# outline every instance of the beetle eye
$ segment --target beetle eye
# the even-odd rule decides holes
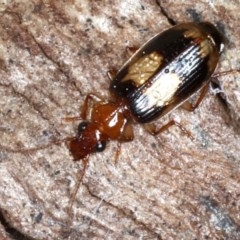
[[[105,150],[106,146],[106,141],[98,141],[95,148],[96,152],[101,152]]]
[[[78,134],[80,134],[87,128],[88,122],[81,122],[78,126]]]

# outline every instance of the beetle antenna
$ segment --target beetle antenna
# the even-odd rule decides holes
[[[69,226],[71,221],[72,223],[73,209],[72,211],[73,204],[76,198],[77,193],[82,183],[83,179],[83,178],[85,175],[86,170],[89,159],[89,156],[88,156],[83,159],[82,158],[83,165],[83,169],[78,171],[77,178],[77,182],[72,193],[71,194],[67,212],[69,213],[69,222],[70,220],[69,224]]]

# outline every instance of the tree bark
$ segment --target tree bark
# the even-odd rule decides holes
[[[231,73],[213,79],[215,88],[208,94],[198,109],[191,113],[178,109],[162,119],[155,121],[160,126],[172,118],[182,123],[193,135],[194,141],[185,136],[176,126],[155,137],[151,136],[139,125],[134,126],[135,139],[131,142],[123,144],[118,162],[114,164],[114,158],[117,147],[117,142],[110,142],[104,152],[91,155],[83,181],[77,192],[70,211],[69,206],[72,195],[82,173],[83,162],[73,162],[67,147],[61,140],[75,135],[78,122],[66,124],[61,119],[68,116],[79,116],[80,107],[88,93],[95,93],[106,99],[109,99],[107,71],[114,68],[119,69],[128,58],[127,47],[139,46],[156,34],[180,22],[209,21],[215,24],[226,38],[226,48],[220,60],[217,72],[239,68],[240,44],[239,39],[240,35],[239,18],[240,4],[236,1],[216,1],[212,4],[204,0],[192,1],[107,1],[39,1],[0,1],[0,128],[1,132],[0,153],[0,237],[4,239],[240,239],[240,138],[239,134],[240,104],[239,73]]]

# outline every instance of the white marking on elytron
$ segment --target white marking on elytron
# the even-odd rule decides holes
[[[164,73],[159,76],[156,76],[156,80],[153,83],[143,94],[143,95],[147,96],[148,103],[147,105],[152,107],[153,106],[160,107],[165,105],[171,100],[182,81],[181,80],[177,74],[173,73],[167,73],[169,74]]]
[[[162,62],[163,56],[156,52],[152,52],[152,53],[143,56],[134,63],[129,66],[128,71],[128,72],[122,80],[122,82],[129,80],[132,80],[134,83],[135,81],[136,86],[139,86],[143,84],[151,78],[151,77],[154,73],[160,66]]]

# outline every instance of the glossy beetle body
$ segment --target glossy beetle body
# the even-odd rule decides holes
[[[128,106],[136,121],[142,123],[146,123],[164,115],[187,99],[207,82],[214,71],[218,62],[220,53],[223,47],[221,35],[211,23],[183,23],[155,36],[134,54],[124,65],[113,80],[110,87],[111,91],[120,98],[124,98]]]
[[[69,145],[72,154],[75,160],[84,159],[88,157],[91,153],[104,150],[107,141],[112,140],[117,140],[121,142],[133,140],[132,122],[144,123],[148,123],[164,115],[180,105],[198,90],[207,84],[216,67],[223,48],[223,40],[221,35],[213,25],[204,21],[203,23],[186,23],[180,24],[155,36],[142,47],[126,62],[113,79],[110,85],[110,91],[113,97],[112,101],[104,101],[100,99],[95,99],[94,95],[88,95],[84,103],[81,117],[83,121],[79,126],[77,137],[72,138]],[[90,109],[89,120],[86,120],[90,100],[94,101]],[[152,131],[152,133],[157,133],[160,131]]]

